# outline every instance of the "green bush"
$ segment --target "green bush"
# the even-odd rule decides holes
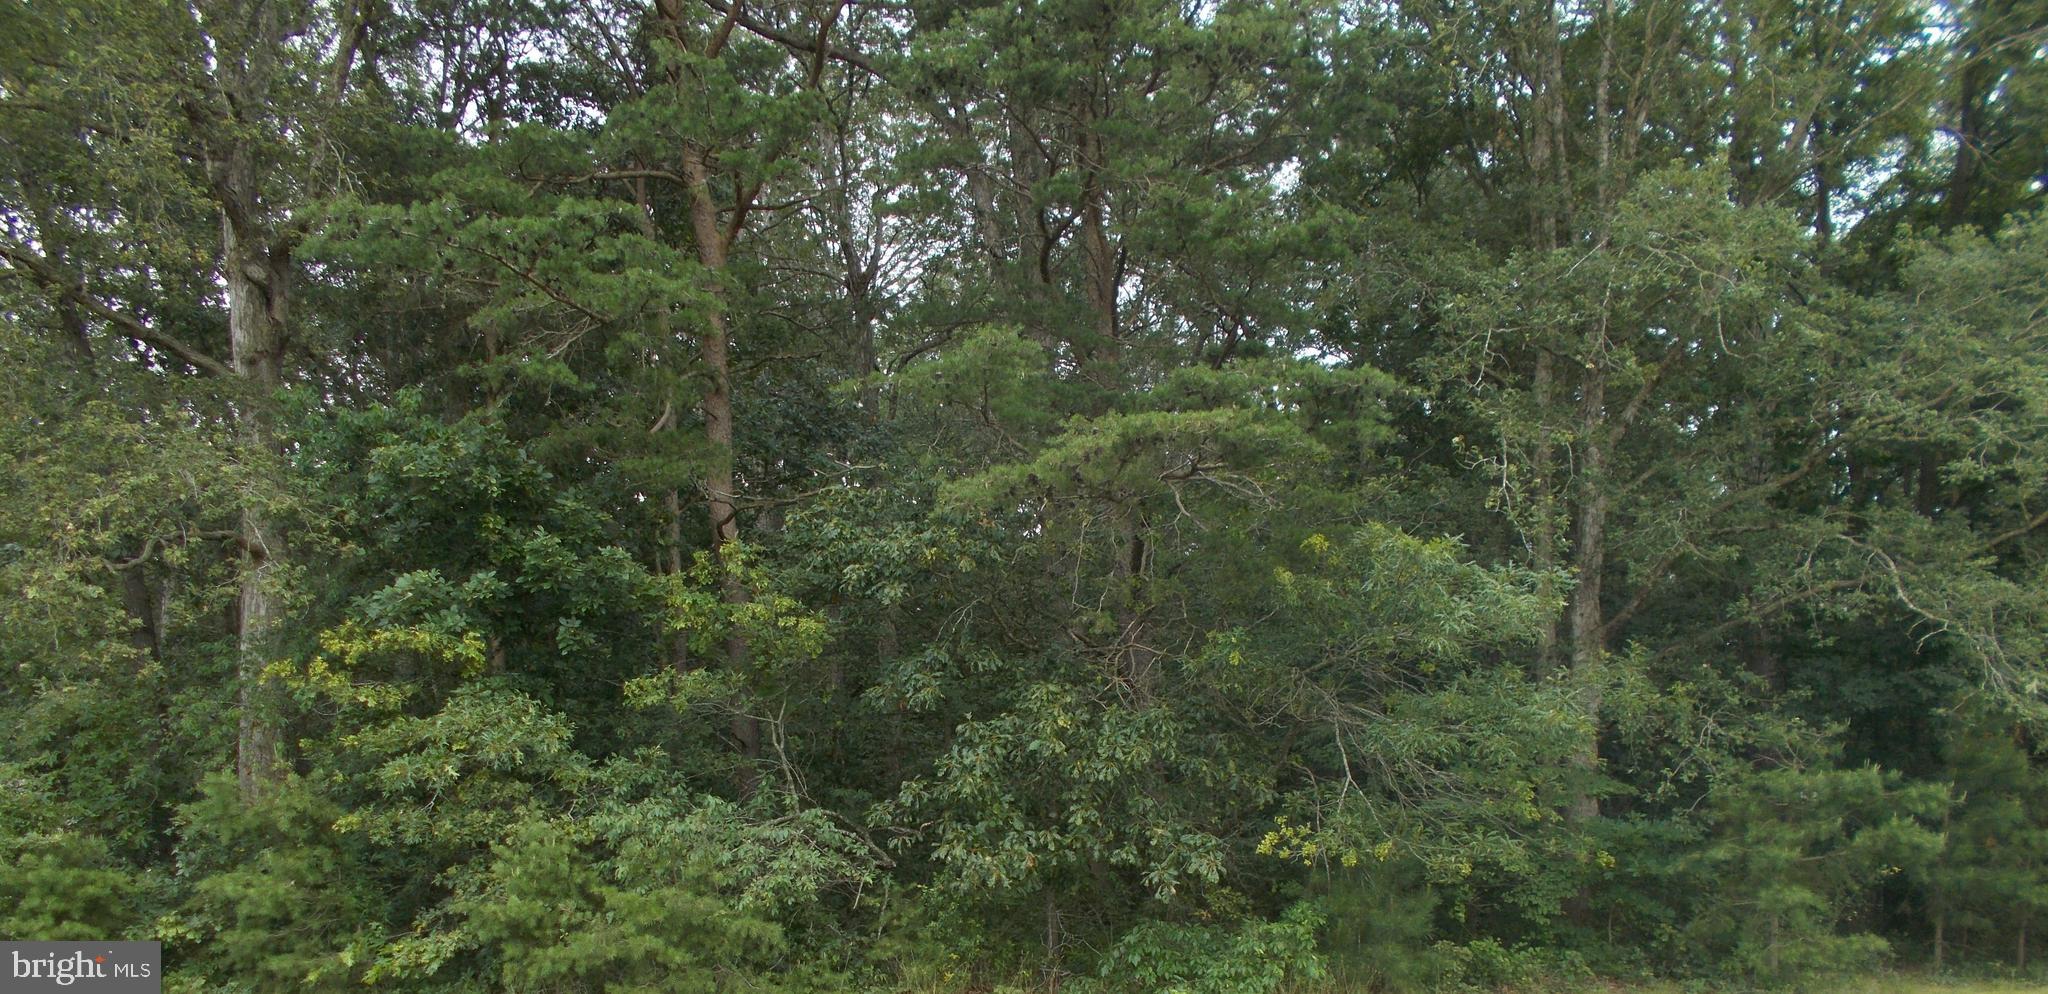
[[[1712,835],[1691,860],[1712,887],[1686,932],[1686,938],[1730,975],[1771,984],[1785,984],[1872,967],[1889,948],[1883,937],[1858,929],[1849,921],[1857,901],[1874,885],[1908,867],[1935,859],[1943,838],[1920,820],[1934,816],[1945,802],[1940,787],[1905,783],[1899,775],[1868,767],[1858,769],[1772,770],[1738,781],[1714,798]]]
[[[104,839],[72,829],[61,815],[64,806],[42,781],[17,767],[0,768],[0,865],[0,936],[17,940],[86,940],[128,935],[136,927],[141,886],[136,873],[118,863]]]
[[[1324,964],[1317,950],[1316,933],[1323,920],[1321,913],[1308,903],[1297,903],[1275,921],[1254,921],[1224,925],[1147,922],[1127,931],[1103,958],[1096,977],[1073,984],[1083,994],[1141,991],[1163,994],[1273,994],[1289,981],[1316,980],[1324,975]]]

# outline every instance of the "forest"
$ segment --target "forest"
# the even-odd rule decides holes
[[[2048,0],[3,0],[0,43],[0,938],[160,941],[168,992],[1011,992],[1235,994],[1578,990],[1609,983],[1793,990],[1897,968],[1937,977],[2040,978],[2048,869]]]

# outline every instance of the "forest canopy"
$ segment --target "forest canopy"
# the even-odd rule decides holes
[[[14,0],[0,4],[0,907],[0,938],[160,940],[173,991],[1410,991],[1622,976],[1777,986],[1888,964],[2033,973],[2048,871],[2048,1],[2006,0]]]

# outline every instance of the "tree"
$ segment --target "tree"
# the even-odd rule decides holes
[[[28,30],[77,40],[47,60],[23,60],[9,93],[32,137],[48,138],[50,129],[81,136],[85,146],[141,146],[135,171],[59,180],[96,186],[99,198],[53,204],[25,191],[3,247],[9,274],[39,286],[89,364],[94,354],[90,324],[204,374],[240,381],[236,414],[247,458],[260,464],[276,459],[275,394],[287,383],[292,342],[291,299],[299,273],[295,254],[321,174],[337,165],[325,159],[319,135],[343,103],[366,25],[353,2],[330,12],[281,4],[233,2],[192,6],[156,4],[125,8],[86,27],[86,11],[62,7],[30,20]],[[245,793],[255,796],[275,783],[283,768],[279,703],[263,672],[274,653],[289,558],[287,530],[271,508],[278,487],[266,486],[244,504],[235,542],[242,562],[236,626],[239,677],[237,771]],[[189,257],[171,262],[172,279],[190,280],[191,305],[217,310],[226,333],[226,361],[179,334],[152,306],[150,259],[123,258],[125,244],[202,205],[217,217],[218,239],[187,238],[205,261],[195,274]],[[68,87],[103,93],[88,77],[114,81],[106,104],[40,98]],[[164,188],[177,192],[169,218],[159,213]],[[100,209],[113,219],[110,232],[92,218]],[[99,234],[89,255],[78,242]]]
[[[1587,983],[1605,974],[1795,983],[1885,950],[2022,961],[2041,887],[2032,819],[2048,546],[2040,0],[1534,0],[1347,2],[688,0],[49,0],[0,18],[0,659],[0,897],[17,934],[162,939],[181,988],[976,990],[1009,987],[1274,991],[1333,971],[1377,985]]]

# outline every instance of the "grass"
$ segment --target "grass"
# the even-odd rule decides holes
[[[2038,994],[2044,990],[2041,984],[2006,980],[1935,980],[1924,978],[1901,976],[1881,976],[1861,979],[1833,987],[1842,994],[1942,994]]]
[[[1935,979],[1909,975],[1875,975],[1849,979],[1813,988],[1813,994],[2042,994],[2048,987],[2040,983],[2006,980]],[[1684,994],[1687,988],[1676,984],[1660,984],[1643,987],[1627,987],[1595,988],[1587,994]]]

